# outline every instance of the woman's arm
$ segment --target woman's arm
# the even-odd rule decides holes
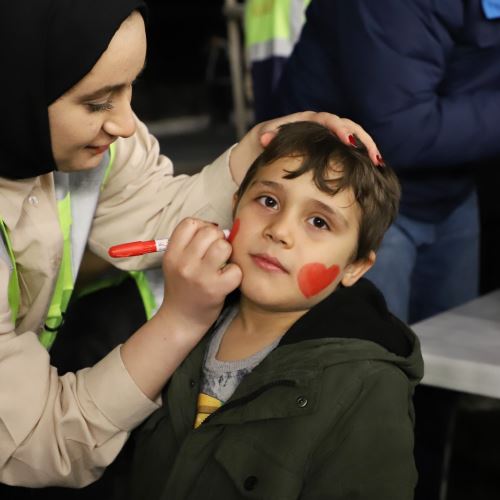
[[[118,347],[93,367],[59,377],[56,368],[51,366],[48,352],[44,349],[33,332],[16,333],[12,324],[8,296],[9,269],[7,261],[0,259],[0,483],[36,487],[53,485],[82,487],[98,478],[114,459],[126,440],[130,431],[158,407],[153,401],[174,370],[205,333],[220,311],[226,294],[238,286],[242,274],[236,266],[230,265],[221,270],[221,265],[228,259],[231,249],[221,231],[211,224],[189,219],[182,223],[172,236],[168,253],[164,254],[165,271],[168,275],[164,301],[155,317],[136,332],[122,347]]]

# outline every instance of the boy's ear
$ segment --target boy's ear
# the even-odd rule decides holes
[[[376,255],[374,251],[370,251],[369,256],[363,259],[359,259],[352,263],[347,266],[342,277],[341,282],[344,286],[348,287],[354,285],[374,264],[376,260]]]

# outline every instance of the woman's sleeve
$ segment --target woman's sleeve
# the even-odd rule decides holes
[[[9,269],[6,263],[0,258],[0,481],[7,484],[34,487],[53,485],[81,487],[97,479],[120,451],[131,430],[157,408],[157,404],[148,399],[135,384],[122,363],[119,346],[93,367],[59,377],[56,369],[50,365],[49,355],[32,331],[17,335],[12,324],[7,292],[9,277]]]
[[[128,241],[143,240],[168,237],[178,223],[184,218],[190,216],[217,223],[223,228],[231,225],[232,198],[237,186],[232,179],[229,167],[230,149],[224,153],[211,164],[195,175],[174,175],[172,162],[165,156],[160,154],[158,141],[150,135],[145,125],[137,120],[137,131],[132,137],[118,140],[116,144],[116,159],[104,186],[95,217],[90,238],[91,249],[100,256],[109,260],[107,253],[109,246]],[[124,260],[113,260],[114,264],[123,269],[133,269],[149,267],[160,262],[161,255],[155,254],[144,257]]]

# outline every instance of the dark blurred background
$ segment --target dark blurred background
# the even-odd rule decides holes
[[[136,84],[133,101],[135,111],[160,141],[163,152],[173,160],[176,171],[180,173],[196,171],[236,141],[236,133],[232,116],[232,100],[226,29],[226,20],[222,11],[224,0],[197,0],[186,2],[175,1],[149,0],[150,14],[148,25],[148,52],[146,69]]]
[[[223,13],[223,0],[148,0],[150,11],[148,30],[148,52],[147,65],[134,90],[133,104],[136,112],[160,141],[162,152],[173,160],[176,173],[194,173],[238,140],[232,102],[226,19]],[[143,308],[134,285],[129,278],[122,283],[87,296],[71,305],[66,323],[51,353],[53,361],[62,373],[92,364],[136,330],[145,320]],[[496,463],[496,446],[491,446],[493,437],[500,446],[500,436],[489,433],[500,414],[495,404],[485,418],[475,412],[462,412],[456,418],[456,427],[460,432],[455,439],[454,454],[449,461],[449,500],[474,497],[484,499],[493,498],[498,469],[491,466]],[[101,498],[116,499],[125,497],[129,444],[120,454],[118,459],[106,472],[101,480],[84,489],[48,488],[37,490],[0,486],[0,499],[90,499],[98,494]],[[483,261],[489,264],[483,267],[481,280],[483,293],[500,286],[500,260],[495,253],[498,248],[498,218],[487,216],[483,222]],[[498,188],[500,177],[496,171],[479,174],[479,189],[483,214],[499,213],[494,191]],[[443,404],[456,396],[453,392],[435,389],[436,402]],[[484,496],[477,485],[482,481],[484,485]],[[436,435],[436,441],[445,440],[449,437]],[[493,420],[489,426],[484,418]]]

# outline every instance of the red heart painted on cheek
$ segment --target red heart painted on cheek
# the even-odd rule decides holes
[[[306,264],[299,272],[298,279],[299,287],[303,295],[307,298],[309,298],[317,294],[334,282],[339,274],[340,270],[339,266],[333,265],[327,269],[324,264],[316,263]]]

